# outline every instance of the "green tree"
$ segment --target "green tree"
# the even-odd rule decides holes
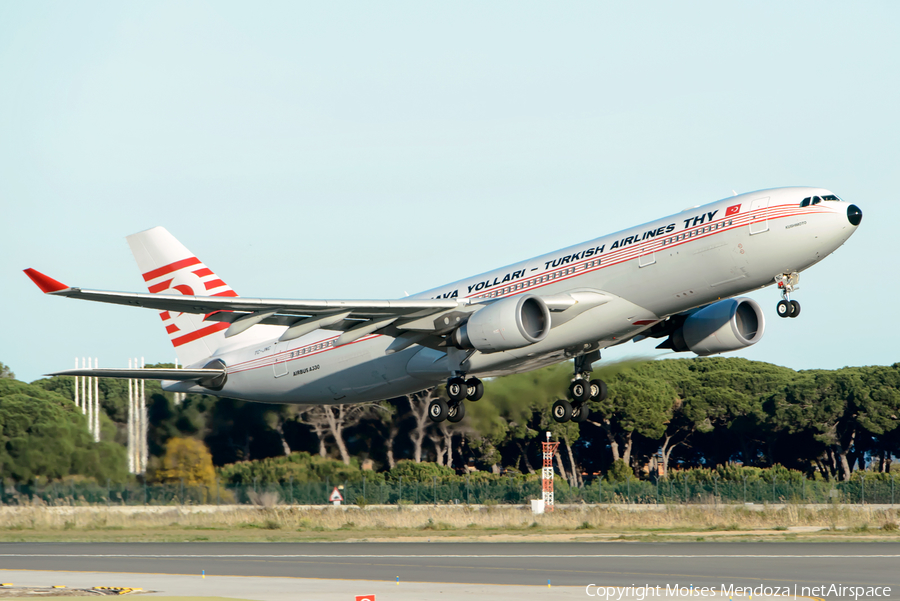
[[[694,464],[721,465],[738,455],[746,466],[760,463],[773,464],[776,437],[772,437],[769,416],[763,408],[763,398],[797,379],[797,374],[793,370],[761,362],[755,362],[740,358],[714,357],[663,361],[654,364],[661,368],[661,376],[671,382],[676,391],[678,400],[673,408],[673,416],[667,427],[666,435],[672,436],[671,444],[690,438]]]
[[[461,425],[469,431],[466,435],[470,449],[477,453],[482,463],[492,471],[499,472],[499,466],[522,464],[526,471],[534,471],[528,455],[538,458],[540,454],[538,436],[545,430],[541,422],[547,415],[554,399],[563,395],[571,376],[571,365],[563,364],[543,368],[522,374],[500,377],[486,381],[484,402],[467,404],[467,417]],[[569,435],[571,444],[577,440],[578,436],[573,429]]]
[[[806,371],[803,378],[770,396],[767,404],[780,432],[792,434],[809,430],[816,442],[820,444],[824,460],[819,462],[820,468],[827,474],[846,481],[850,480],[855,464],[863,462],[866,442],[879,439],[888,440],[897,428],[900,411],[900,364],[889,367],[846,368],[834,371]],[[891,452],[881,447],[880,452]]]
[[[124,448],[116,443],[105,440],[95,444],[88,432],[86,419],[73,403],[61,395],[9,378],[2,378],[0,382],[0,469],[4,475],[18,481],[30,481],[37,477],[56,479],[71,475],[81,475],[103,481],[107,479],[120,482],[128,478]],[[108,432],[112,423],[101,414],[102,431]]]
[[[606,400],[589,404],[593,410],[589,421],[603,430],[610,448],[613,463],[621,459],[626,465],[633,467],[632,451],[636,435],[656,440],[664,435],[676,398],[675,389],[664,379],[657,377],[655,373],[659,371],[659,363],[640,363],[621,370],[608,380],[609,394]]]

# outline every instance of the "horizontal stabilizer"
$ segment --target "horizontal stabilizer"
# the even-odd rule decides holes
[[[225,375],[225,369],[210,369],[204,368],[190,369],[155,368],[139,369],[93,368],[95,369],[73,369],[47,374],[51,376],[81,376],[110,378],[164,380],[176,381],[209,380]]]

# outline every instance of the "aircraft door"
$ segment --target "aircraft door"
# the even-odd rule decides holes
[[[288,341],[283,342],[276,342],[273,354],[274,358],[273,369],[275,378],[282,377],[288,373],[288,367],[287,360],[289,356],[288,349]]]
[[[749,226],[751,235],[762,233],[769,230],[767,218],[769,201],[769,197],[765,198],[753,200],[750,207],[750,224]]]
[[[641,247],[639,259],[639,267],[642,268],[656,263],[655,254],[655,248],[656,244],[654,240],[646,243]]]

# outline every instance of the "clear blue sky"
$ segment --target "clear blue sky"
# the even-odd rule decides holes
[[[797,368],[893,363],[900,359],[895,299],[900,296],[896,252],[900,174],[900,2],[420,3],[180,2],[0,2],[0,310],[0,359],[25,380],[73,366],[74,356],[97,356],[103,366],[126,366],[130,356],[170,362],[175,357],[155,312],[44,297],[20,271],[32,266],[70,285],[114,290],[145,290],[123,236],[160,224],[167,228],[242,295],[299,298],[393,298],[431,287],[739,192],[786,185],[823,185],[863,208],[860,231],[833,256],[804,274],[798,295],[804,313],[797,321],[776,318],[774,289],[754,293],[769,317],[765,340],[739,355]],[[613,359],[652,348],[646,342],[606,352]]]

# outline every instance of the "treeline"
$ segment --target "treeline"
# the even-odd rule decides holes
[[[549,405],[564,394],[572,371],[568,363],[528,373],[486,381],[484,399],[468,405],[467,417],[460,424],[432,424],[426,415],[427,403],[438,390],[376,403],[327,407],[261,404],[191,394],[179,405],[154,382],[147,381],[149,422],[150,477],[162,479],[168,468],[163,460],[170,439],[192,439],[205,444],[221,479],[238,484],[271,472],[311,481],[328,471],[330,478],[341,479],[352,473],[390,472],[427,461],[446,474],[479,471],[499,475],[532,474],[540,471],[542,434],[548,430],[560,444],[555,463],[564,482],[577,487],[598,475],[645,478],[675,470],[782,466],[811,477],[849,481],[855,469],[889,473],[893,455],[900,451],[900,365],[802,371],[736,358],[696,358],[606,365],[593,374],[609,383],[609,399],[591,403],[587,422],[558,424],[550,420]],[[73,405],[73,378],[48,378],[27,384],[13,380],[5,366],[0,381],[0,474],[15,481],[78,476],[125,481],[127,382],[100,379],[101,444],[90,441],[84,418]],[[350,471],[340,477],[338,465]]]

